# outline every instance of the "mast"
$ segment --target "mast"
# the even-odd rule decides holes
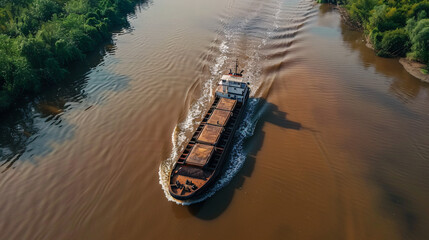
[[[236,64],[235,75],[239,74],[238,73],[238,59],[236,59]]]

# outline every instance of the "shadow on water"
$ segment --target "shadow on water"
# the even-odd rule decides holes
[[[113,35],[111,39],[102,44],[100,48],[88,54],[84,61],[75,63],[68,68],[69,74],[65,80],[58,84],[45,89],[28,103],[20,103],[18,107],[7,112],[0,113],[0,173],[3,173],[10,169],[15,167],[15,163],[19,161],[27,161],[34,162],[34,157],[47,155],[51,150],[50,143],[54,142],[59,143],[71,138],[75,127],[66,121],[63,116],[64,114],[72,109],[81,108],[85,111],[92,107],[93,104],[100,104],[100,101],[83,103],[85,98],[87,101],[89,80],[93,86],[103,84],[103,87],[93,87],[91,90],[91,97],[97,98],[105,91],[120,91],[128,87],[129,78],[125,76],[114,74],[106,68],[101,67],[106,60],[107,56],[115,54],[116,48],[114,41],[116,36],[128,33],[133,30],[131,26],[127,25],[113,30]],[[149,7],[152,1],[143,1],[137,5],[134,12],[129,14],[130,19],[135,18],[135,12],[144,10]]]
[[[400,222],[400,231],[404,238],[421,234],[424,235],[420,229],[421,220],[419,214],[415,209],[414,203],[410,200],[408,196],[399,189],[393,185],[389,183],[379,174],[378,176],[374,176],[374,180],[378,185],[381,189],[383,194],[379,204],[379,207],[384,210],[385,213],[391,216],[393,215],[396,220]],[[428,239],[423,237],[417,239]]]
[[[421,148],[415,148],[414,144],[409,142],[408,140],[392,142],[387,146],[377,151],[367,153],[367,158],[371,160],[371,167],[367,177],[371,182],[379,191],[379,197],[377,200],[377,206],[381,211],[385,217],[393,221],[397,224],[396,230],[402,237],[402,239],[429,239],[429,232],[427,228],[429,221],[429,217],[426,206],[429,199],[429,178],[427,174],[427,170],[429,165],[428,158],[425,154],[429,152],[429,145],[423,132],[423,136],[421,143]],[[419,128],[420,132],[426,129]]]
[[[426,171],[421,167],[428,164],[423,160],[419,160],[424,164],[418,163],[418,159],[407,158],[405,163],[402,155],[403,149],[399,146],[392,146],[392,151],[383,151],[384,158],[380,158],[373,164],[371,172],[369,176],[371,181],[380,189],[380,197],[377,203],[379,208],[383,212],[385,217],[394,220],[398,226],[396,230],[401,235],[403,239],[429,239],[429,234],[426,227],[429,221],[428,216],[423,209],[427,204],[429,197],[427,187],[429,182]],[[412,173],[413,177],[405,175],[409,172]],[[395,173],[402,170],[401,174]]]
[[[265,132],[263,130],[265,124],[268,123],[274,124],[283,128],[294,130],[300,130],[302,127],[300,123],[291,121],[287,119],[287,113],[280,111],[277,105],[270,103],[263,99],[258,99],[258,104],[254,115],[252,118],[256,124],[254,132],[251,138],[246,139],[243,144],[244,152],[247,156],[243,166],[229,184],[219,191],[214,195],[203,202],[188,206],[189,212],[196,217],[205,220],[211,220],[220,216],[229,206],[236,190],[241,190],[246,179],[251,177],[255,167],[256,161],[256,156],[262,147],[265,136]],[[173,209],[182,207],[175,204],[174,205]]]

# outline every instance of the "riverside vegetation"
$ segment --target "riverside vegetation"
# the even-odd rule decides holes
[[[85,54],[93,50],[103,41],[111,37],[111,31],[113,27],[122,25],[127,23],[126,14],[133,10],[137,0],[0,0],[0,112],[8,109],[18,100],[29,94],[40,92],[47,85],[59,82],[64,79],[67,73],[66,68],[70,63],[85,59]]]
[[[407,57],[408,59],[420,62],[426,65],[425,69],[421,69],[422,72],[427,74],[429,67],[429,0],[330,0],[319,0],[319,2],[340,4],[344,6],[347,12],[349,20],[357,26],[363,29],[378,56],[387,57]]]

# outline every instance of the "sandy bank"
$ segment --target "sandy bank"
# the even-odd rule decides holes
[[[420,69],[424,68],[425,66],[424,64],[404,58],[400,58],[399,61],[410,74],[424,82],[429,83],[429,74],[423,74]]]

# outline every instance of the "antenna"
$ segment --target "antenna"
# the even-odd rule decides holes
[[[238,59],[236,59],[235,71],[233,74],[231,68],[229,74],[235,76],[237,76],[241,77],[243,72],[245,71],[243,70],[240,72],[238,72]]]

